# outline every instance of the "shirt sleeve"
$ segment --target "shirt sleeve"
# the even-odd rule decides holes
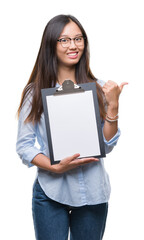
[[[37,124],[34,124],[31,122],[26,123],[24,122],[27,117],[29,113],[31,108],[30,102],[28,99],[24,104],[21,110],[18,123],[18,129],[16,147],[16,151],[19,156],[22,160],[23,163],[30,167],[34,166],[31,162],[36,155],[43,152],[39,150],[39,148],[35,146],[36,138],[36,134]]]
[[[105,146],[105,150],[106,154],[110,153],[116,145],[121,134],[121,132],[119,128],[118,129],[118,130],[116,134],[115,134],[113,138],[108,141],[105,139],[104,134],[103,135],[104,142]]]

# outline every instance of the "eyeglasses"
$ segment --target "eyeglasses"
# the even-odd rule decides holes
[[[69,47],[71,43],[71,40],[73,40],[76,46],[83,46],[84,45],[84,41],[85,37],[83,36],[77,36],[79,37],[71,38],[68,37],[59,39],[57,41],[61,43],[62,47],[65,47],[63,48],[68,47]]]

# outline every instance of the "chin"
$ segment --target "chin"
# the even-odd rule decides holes
[[[67,61],[67,64],[70,65],[75,65],[81,60],[79,59],[69,59],[71,60]]]

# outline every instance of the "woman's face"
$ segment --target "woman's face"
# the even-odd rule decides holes
[[[71,40],[69,46],[64,47],[66,46],[64,44],[62,47],[62,42],[57,41],[57,50],[58,66],[65,67],[63,66],[71,67],[78,63],[83,53],[84,49],[84,40],[82,37],[82,42],[77,44],[76,45],[74,40]],[[80,29],[77,24],[72,21],[66,25],[60,35],[59,39],[74,38],[82,36],[82,33]],[[79,41],[78,38],[77,40]]]

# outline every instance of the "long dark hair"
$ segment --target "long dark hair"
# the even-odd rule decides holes
[[[51,19],[46,26],[43,34],[41,43],[37,58],[32,72],[28,82],[25,87],[23,91],[20,104],[18,110],[18,116],[20,112],[24,102],[28,95],[31,91],[33,96],[31,106],[31,110],[26,120],[26,121],[39,122],[43,111],[42,101],[41,94],[41,89],[55,87],[57,80],[58,82],[57,76],[57,72],[58,66],[56,50],[57,40],[66,24],[72,21],[76,23],[80,29],[84,38],[85,44],[84,51],[80,60],[76,65],[76,69],[75,74],[77,84],[78,83],[84,83],[92,81],[96,81],[98,98],[100,109],[100,114],[103,119],[105,116],[105,112],[103,100],[103,95],[102,90],[93,74],[92,73],[89,66],[89,52],[88,39],[86,33],[84,29],[80,23],[74,16],[70,15],[58,15]]]

